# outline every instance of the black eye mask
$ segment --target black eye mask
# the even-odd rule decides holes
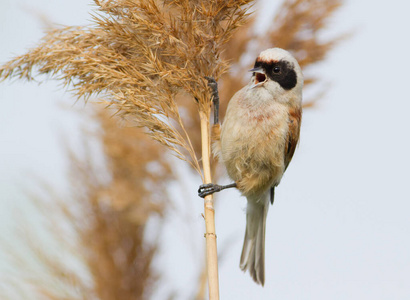
[[[277,62],[271,61],[272,62],[256,61],[254,67],[255,68],[260,67],[264,69],[267,75],[270,79],[279,83],[282,88],[286,90],[289,90],[295,87],[297,83],[297,75],[292,64],[286,61],[281,60]]]

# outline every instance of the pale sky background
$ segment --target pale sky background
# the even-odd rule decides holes
[[[258,286],[238,268],[245,225],[245,200],[235,191],[225,191],[220,195],[216,215],[219,250],[223,250],[220,266],[220,299],[276,299],[280,300],[307,299],[356,299],[361,300],[410,299],[410,203],[409,188],[410,150],[409,127],[410,98],[408,94],[410,59],[410,43],[408,35],[410,3],[398,0],[384,1],[357,1],[349,0],[331,21],[327,35],[354,30],[354,35],[333,50],[327,60],[314,69],[318,76],[333,84],[317,108],[304,112],[300,145],[276,193],[276,200],[268,215],[266,243],[266,281],[264,289]],[[13,80],[0,83],[0,242],[13,242],[19,238],[12,234],[22,219],[35,222],[27,197],[22,190],[36,175],[64,191],[66,165],[63,140],[75,146],[79,141],[79,128],[83,121],[76,114],[61,108],[62,104],[69,106],[75,101],[54,80],[40,85]],[[176,206],[182,209],[186,219],[168,217],[169,223],[162,236],[163,246],[156,264],[167,270],[154,299],[161,299],[174,288],[179,292],[177,299],[188,299],[195,290],[197,265],[202,261],[203,221],[200,215],[203,209],[202,202],[194,196],[200,178],[189,176],[188,193],[193,197],[189,205],[174,198]],[[22,54],[43,36],[43,27],[37,15],[42,13],[55,23],[67,25],[84,25],[89,23],[90,0],[0,0],[0,62],[3,63],[15,55]],[[15,271],[0,250],[0,279],[8,277]],[[182,166],[179,175],[186,177],[188,171]],[[181,186],[171,186],[169,190],[179,192]],[[74,107],[83,108],[82,102]]]

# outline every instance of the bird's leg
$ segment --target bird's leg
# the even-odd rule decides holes
[[[202,198],[206,197],[206,196],[225,189],[230,188],[237,187],[237,184],[235,183],[230,184],[226,185],[221,185],[210,183],[209,184],[205,184],[201,185],[200,186],[198,190],[198,196]]]
[[[211,88],[212,92],[212,100],[214,108],[214,125],[219,123],[219,98],[218,85],[216,81],[213,77],[206,77],[208,76],[204,77],[208,80],[208,86]]]

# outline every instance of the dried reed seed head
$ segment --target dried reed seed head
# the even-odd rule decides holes
[[[232,36],[234,30],[246,20],[248,7],[252,1],[158,1],[153,0],[141,1],[122,0],[110,1],[95,0],[98,10],[93,16],[94,26],[86,28],[78,27],[67,27],[49,32],[38,47],[0,67],[0,78],[15,77],[32,79],[35,66],[38,73],[50,74],[72,87],[75,94],[79,97],[87,97],[100,94],[124,114],[133,115],[139,126],[147,128],[151,136],[175,152],[177,156],[188,161],[199,171],[199,164],[179,113],[175,98],[178,93],[182,92],[197,100],[198,109],[210,114],[210,94],[204,76],[213,76],[218,79],[228,68],[228,62],[220,57],[224,46]]]

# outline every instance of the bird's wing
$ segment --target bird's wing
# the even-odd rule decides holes
[[[291,109],[289,112],[289,129],[285,146],[285,156],[284,154],[285,170],[286,170],[294,154],[299,138],[300,129],[301,121],[301,116],[302,112],[301,109]]]
[[[296,148],[299,138],[300,129],[301,121],[301,109],[291,109],[289,112],[289,130],[286,139],[284,155],[285,170],[286,170],[292,158]],[[272,205],[274,201],[274,194],[276,186],[272,186],[270,192],[270,201]]]

